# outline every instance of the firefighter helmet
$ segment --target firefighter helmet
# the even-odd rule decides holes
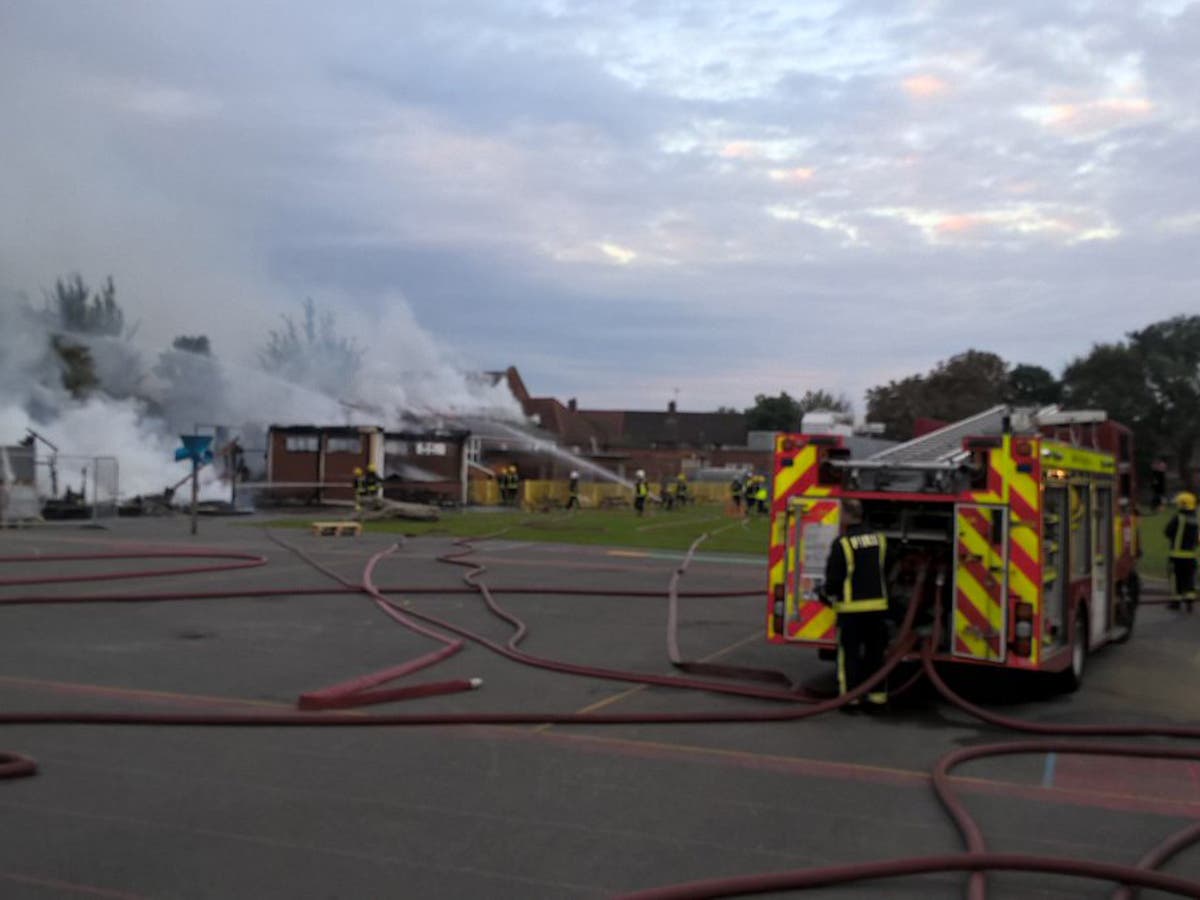
[[[366,471],[369,473],[376,473],[377,471],[376,467],[372,464],[366,467]]]
[[[645,471],[642,469],[638,469],[635,474],[638,479],[645,479]]]
[[[363,476],[363,469],[360,467],[355,467],[353,470],[353,474],[356,476]]]
[[[1175,498],[1175,503],[1181,510],[1190,511],[1194,511],[1197,506],[1197,497],[1191,492],[1185,491],[1179,493]]]

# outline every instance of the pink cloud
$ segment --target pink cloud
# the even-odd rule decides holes
[[[936,76],[929,74],[917,74],[904,79],[901,84],[903,89],[909,96],[923,98],[938,96],[945,93],[950,89],[948,83]]]
[[[788,183],[800,183],[808,181],[813,177],[814,171],[812,168],[804,167],[795,167],[784,169],[771,169],[768,174],[772,180]]]

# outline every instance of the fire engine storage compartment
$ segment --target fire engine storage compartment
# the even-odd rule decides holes
[[[953,498],[918,500],[862,499],[865,525],[886,535],[887,543],[887,580],[890,617],[900,622],[913,601],[924,603],[914,625],[921,633],[929,634],[932,628],[936,609],[941,607],[941,629],[937,637],[937,649],[941,651],[950,646],[953,615],[953,575],[955,567],[956,517]],[[914,595],[921,569],[926,571],[921,597]]]

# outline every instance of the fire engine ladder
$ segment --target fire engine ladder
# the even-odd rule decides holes
[[[1003,403],[929,433],[873,454],[854,465],[875,468],[911,469],[930,468],[936,469],[953,467],[963,458],[962,441],[969,436],[983,436],[998,435],[1003,432],[1006,420],[1012,415],[1013,409]]]

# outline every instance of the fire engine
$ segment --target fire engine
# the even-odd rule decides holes
[[[1131,636],[1140,589],[1131,431],[1098,411],[1037,410],[998,406],[907,442],[867,454],[858,451],[856,435],[785,433],[775,437],[769,555],[767,635],[770,642],[815,647],[828,653],[836,646],[836,615],[821,601],[826,558],[839,533],[842,500],[860,499],[866,523],[888,537],[888,592],[894,611],[921,601],[917,628],[933,640],[936,660],[1051,673],[1069,691],[1082,682],[1087,652]]]

